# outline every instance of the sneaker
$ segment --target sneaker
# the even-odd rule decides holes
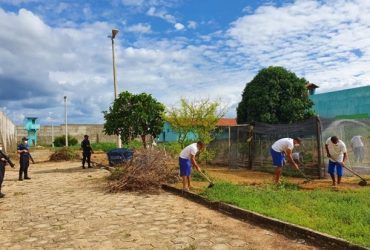
[[[23,179],[21,178],[18,179],[19,181],[23,181]]]
[[[32,178],[28,177],[23,178],[26,180],[30,180]]]
[[[88,168],[94,168],[92,166],[88,166]]]
[[[5,194],[4,193],[0,193],[0,198],[4,198],[5,196]]]
[[[83,169],[85,169],[85,166],[82,166]]]

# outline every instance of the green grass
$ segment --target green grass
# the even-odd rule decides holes
[[[339,115],[334,118],[336,119],[368,119],[369,117],[369,115],[367,114],[356,114],[352,115]]]
[[[370,188],[365,188],[354,191],[342,191],[336,192],[329,190],[301,191],[298,186],[294,184],[284,183],[277,187],[273,185],[263,187],[241,186],[225,182],[221,183],[217,183],[213,188],[207,189],[200,194],[213,201],[221,201],[285,221],[310,228],[325,233],[345,239],[349,241],[363,246],[370,247]]]
[[[112,143],[106,142],[108,143],[92,143],[91,146],[95,152],[96,151],[100,150],[106,152],[107,152],[112,149],[117,148],[117,147],[116,143]]]

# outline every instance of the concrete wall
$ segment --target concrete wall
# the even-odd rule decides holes
[[[15,149],[16,143],[16,127],[14,123],[2,112],[0,110],[0,143],[2,143],[5,151],[10,151],[14,149]]]
[[[334,118],[344,116],[354,117],[358,116],[363,118],[366,117],[370,117],[370,86],[349,89],[319,94],[310,95],[310,99],[314,102],[314,109],[317,114],[321,117],[330,118]]]
[[[116,143],[116,136],[108,136],[103,133],[103,125],[97,124],[68,124],[68,134],[76,138],[80,142],[82,141],[85,134],[89,135],[90,142],[94,143],[95,142],[109,142]],[[52,125],[46,126],[40,126],[40,130],[38,132],[38,145],[52,145]],[[53,126],[54,138],[58,136],[65,136],[65,127],[63,124],[58,126]],[[20,142],[22,137],[27,137],[27,132],[23,126],[17,126],[17,142]]]

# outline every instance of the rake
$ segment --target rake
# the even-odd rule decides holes
[[[346,164],[335,161],[331,158],[328,158],[332,161],[338,163],[353,174],[360,178],[361,180],[358,184],[358,185],[363,186],[367,186],[367,181],[361,176],[354,171],[350,168],[344,165]]]
[[[212,188],[214,185],[214,183],[209,179],[207,175],[205,175],[200,169],[199,172],[209,183],[208,188]]]

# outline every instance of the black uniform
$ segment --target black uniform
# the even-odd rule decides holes
[[[19,180],[22,180],[23,178],[23,173],[24,175],[24,179],[30,179],[28,175],[29,160],[30,160],[29,148],[27,144],[19,144],[18,146],[18,150],[27,150],[27,152],[21,152],[20,155],[20,165],[19,176]]]
[[[2,161],[0,157],[0,198],[1,198],[5,195],[1,193],[1,189],[4,178],[5,173],[5,169],[6,161]]]
[[[85,136],[85,138],[81,143],[81,147],[83,151],[82,167],[85,168],[85,163],[87,160],[88,168],[91,168],[90,162],[92,150],[90,143],[90,141]]]

